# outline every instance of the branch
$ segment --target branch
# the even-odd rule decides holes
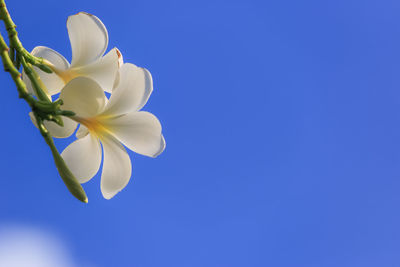
[[[71,116],[73,112],[60,110],[63,101],[57,101],[52,103],[45,92],[47,91],[40,79],[39,75],[35,71],[32,66],[36,66],[45,72],[52,73],[51,69],[47,66],[48,62],[41,58],[36,57],[30,54],[22,45],[18,37],[16,26],[12,20],[6,7],[4,0],[0,0],[0,18],[5,24],[11,46],[9,47],[0,33],[0,51],[1,57],[5,71],[9,72],[17,88],[20,98],[24,99],[30,106],[34,115],[41,134],[50,148],[57,168],[61,177],[69,190],[76,198],[83,202],[87,203],[88,199],[82,187],[66,165],[59,153],[50,134],[44,125],[44,120],[54,121],[62,126],[63,123],[60,115]],[[19,63],[22,63],[24,70],[31,82],[38,100],[33,97],[28,91],[26,85],[21,78],[21,74],[19,70]]]

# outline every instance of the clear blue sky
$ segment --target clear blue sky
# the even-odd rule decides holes
[[[179,1],[76,0],[64,1],[9,1],[8,5],[25,47],[30,50],[37,45],[50,46],[70,59],[71,55],[66,26],[67,16],[82,11],[93,13],[101,19],[108,29],[111,49],[114,45],[122,51],[125,61],[149,68],[154,78],[154,92],[144,109],[157,115],[161,121],[168,148],[158,159],[151,159],[132,153],[133,177],[129,185],[111,201],[104,200],[101,195],[99,175],[84,185],[90,202],[87,206],[72,198],[58,176],[48,148],[30,121],[26,104],[17,98],[16,90],[8,74],[0,72],[2,128],[0,132],[0,222],[24,223],[52,230],[63,237],[78,261],[90,262],[99,267],[119,266],[148,267],[375,267],[400,266],[400,15],[400,3],[394,0],[278,1],[231,0]],[[71,140],[59,140],[56,145],[62,150]]]

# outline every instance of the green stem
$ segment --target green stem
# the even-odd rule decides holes
[[[28,62],[38,67],[42,70],[48,73],[52,72],[51,68],[47,66],[48,62],[45,59],[33,56],[23,47],[18,37],[18,33],[16,30],[16,26],[11,17],[8,11],[4,0],[0,0],[0,18],[5,24],[8,35],[10,42],[10,46],[14,48],[16,52],[23,56],[26,60]]]
[[[1,34],[0,35],[0,46],[1,56],[3,64],[5,71],[6,71],[10,73],[13,80],[17,87],[17,89],[19,93],[19,97],[24,99],[31,107],[34,107],[34,103],[36,100],[29,94],[25,84],[21,78],[21,73],[16,68],[13,63],[9,56],[9,49]]]
[[[10,43],[9,47],[0,32],[0,54],[5,71],[9,72],[17,88],[20,97],[28,103],[32,110],[41,134],[50,148],[57,168],[61,177],[69,190],[76,198],[83,202],[87,203],[88,199],[82,187],[66,165],[59,153],[50,134],[44,125],[43,119],[50,120],[62,125],[62,121],[60,115],[73,115],[73,112],[59,110],[62,101],[52,103],[45,93],[45,88],[38,75],[34,70],[32,65],[37,66],[47,72],[51,72],[42,58],[38,58],[31,55],[23,47],[18,37],[17,31],[15,30],[16,26],[12,20],[6,7],[4,0],[0,0],[0,19],[3,20],[7,30]],[[28,91],[26,85],[21,78],[21,74],[16,66],[19,66],[18,59],[23,65],[24,70],[31,82],[39,100],[36,100]]]
[[[57,168],[62,179],[69,190],[76,198],[85,203],[87,203],[88,199],[81,185],[79,184],[74,176],[68,168],[62,157],[60,155],[57,149],[54,144],[54,142],[51,136],[48,131],[44,126],[43,122],[40,117],[35,114],[35,118],[37,122],[40,131],[43,137],[50,148]]]
[[[25,60],[24,56],[21,56],[20,59],[25,72],[25,73],[31,81],[33,89],[35,93],[39,100],[44,101],[51,102],[51,101],[47,95],[42,88],[46,88],[45,87],[39,76],[36,72],[32,67],[32,65]]]

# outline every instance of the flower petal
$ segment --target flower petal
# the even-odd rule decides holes
[[[158,156],[165,148],[165,141],[161,133],[161,125],[158,119],[152,114],[148,112],[133,112],[116,118],[111,117],[102,121],[104,125],[112,134],[128,148],[140,154],[152,157]]]
[[[50,48],[42,46],[38,46],[32,50],[31,54],[35,56],[44,58],[52,64],[52,68],[60,72],[64,71],[69,68],[69,64],[67,60],[60,54],[54,50]],[[59,93],[64,85],[64,81],[56,74],[54,72],[49,74],[42,71],[38,68],[34,67],[35,70],[39,75],[43,83],[46,87],[48,95],[53,95]],[[30,81],[24,72],[23,74],[23,79],[27,86],[29,92],[33,93],[34,92]]]
[[[111,198],[125,187],[128,183],[130,179],[132,170],[131,162],[128,154],[123,146],[116,140],[112,136],[101,139],[103,146],[104,154],[104,158],[102,174],[101,179],[101,190],[104,198],[109,199]]]
[[[85,77],[78,77],[73,79],[65,86],[61,92],[60,97],[64,103],[62,107],[63,110],[67,110],[75,112],[77,117],[87,118],[94,117],[99,113],[103,111],[106,101],[106,97],[101,87],[93,80],[89,78]]]
[[[76,133],[76,137],[78,138],[82,138],[86,136],[88,133],[89,135],[89,130],[84,125],[80,124],[80,126]]]
[[[93,79],[107,92],[111,92],[113,88],[113,85],[116,79],[119,68],[120,58],[121,54],[117,48],[114,48],[103,57],[101,59],[94,62],[88,65],[81,67],[72,69],[71,72],[74,72],[74,75],[79,76],[85,76],[89,77]]]
[[[54,65],[54,67],[58,69],[59,70],[64,70],[68,69],[70,65],[69,63],[61,54],[54,50],[50,48],[42,46],[37,46],[32,50],[31,54],[37,57],[39,57],[43,58],[47,60]]]
[[[106,50],[108,43],[108,33],[103,23],[96,16],[83,12],[81,12],[68,18],[67,23],[68,32],[72,50],[72,58],[71,67],[76,67],[89,64],[100,58]]]
[[[152,82],[152,78],[150,73],[146,69],[138,67],[134,65],[129,63],[124,63],[120,69],[120,79],[117,87],[113,90],[105,111],[105,115],[116,115],[125,114],[134,111],[140,110],[144,106],[151,94],[153,89]]]
[[[66,163],[68,167],[80,183],[84,183],[90,180],[98,171],[100,167],[102,154],[99,140],[91,134],[89,134],[84,137],[73,142],[63,151],[61,155]]]
[[[120,71],[118,70],[112,89],[116,88],[119,84],[120,78]],[[124,62],[123,61],[123,57],[121,53],[119,53],[119,67],[123,66]]]
[[[75,130],[77,126],[77,123],[69,118],[64,116],[62,116],[62,121],[63,119],[64,126],[60,126],[54,122],[50,121],[44,121],[44,124],[46,128],[50,133],[52,137],[59,138],[66,138],[72,135]],[[35,118],[32,112],[30,112],[29,115],[33,124],[38,128],[37,123]]]

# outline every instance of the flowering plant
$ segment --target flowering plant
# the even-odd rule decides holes
[[[57,168],[61,177],[69,190],[75,197],[84,202],[89,201],[81,185],[90,180],[99,170],[103,154],[103,165],[101,177],[101,192],[106,199],[110,199],[126,186],[131,176],[131,162],[125,147],[140,154],[152,157],[158,156],[165,148],[165,140],[162,134],[160,121],[152,114],[141,110],[148,100],[153,90],[152,77],[148,70],[123,62],[121,52],[115,47],[105,54],[108,44],[108,33],[100,19],[90,14],[81,12],[68,18],[67,27],[72,50],[71,64],[60,54],[52,49],[41,46],[35,47],[30,54],[22,45],[17,35],[14,24],[7,10],[4,0],[0,0],[0,18],[4,23],[8,33],[9,45],[0,34],[0,48],[4,69],[9,72],[16,85],[20,97],[28,103],[32,110],[29,115],[50,148]],[[78,127],[76,134],[77,140],[70,144],[60,155],[55,145],[52,137],[65,138],[73,134]],[[105,92],[110,93],[110,98],[106,96]],[[52,100],[59,94],[58,100]]]

